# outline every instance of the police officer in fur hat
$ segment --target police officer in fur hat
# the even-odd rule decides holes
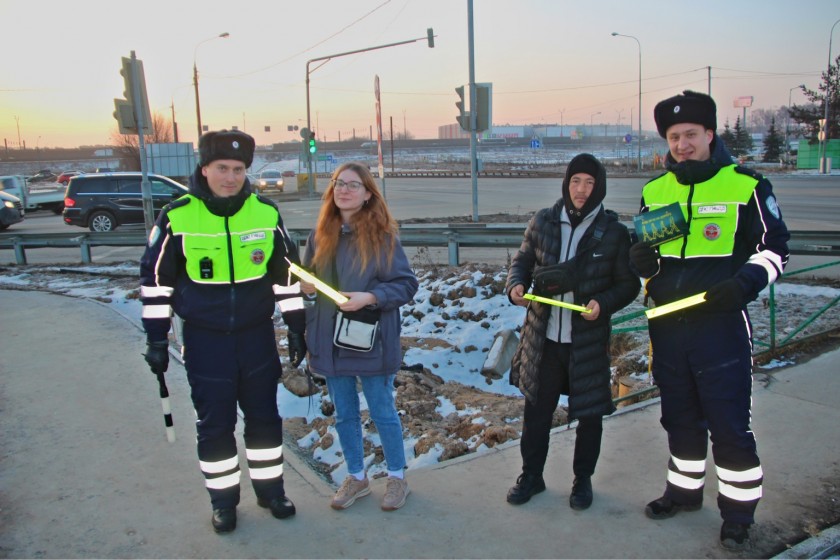
[[[189,193],[165,207],[157,219],[141,261],[141,286],[142,318],[147,336],[146,361],[154,374],[161,375],[168,369],[170,320],[174,312],[183,320],[183,356],[197,418],[197,447],[199,463],[212,504],[211,524],[217,533],[231,532],[237,526],[236,508],[240,499],[240,467],[234,431],[239,407],[244,415],[244,441],[248,470],[259,506],[269,509],[276,519],[295,515],[295,506],[285,494],[283,479],[283,446],[282,423],[276,400],[277,383],[282,373],[272,317],[278,307],[288,330],[289,361],[297,368],[305,354],[303,300],[297,283],[292,281],[286,259],[299,263],[296,245],[288,236],[276,204],[252,192],[245,173],[254,158],[255,139],[241,132],[224,130],[205,133],[199,140],[200,161],[189,181]]]
[[[710,96],[688,90],[657,103],[654,112],[658,133],[668,141],[667,172],[644,185],[640,213],[652,211],[677,202],[688,225],[688,235],[655,246],[639,241],[630,248],[631,265],[645,281],[646,296],[657,306],[705,292],[704,303],[648,321],[653,353],[652,372],[661,395],[661,422],[668,434],[670,452],[664,495],[646,505],[645,512],[650,519],[663,519],[702,508],[708,440],[710,436],[718,486],[717,502],[723,522],[719,540],[726,549],[742,549],[749,545],[749,531],[762,490],[763,474],[750,425],[751,383],[751,331],[746,305],[782,274],[788,259],[788,233],[769,181],[757,172],[735,165],[716,131],[716,105]]]

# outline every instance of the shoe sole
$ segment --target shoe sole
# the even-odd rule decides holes
[[[404,506],[407,498],[410,493],[410,489],[407,488],[402,501],[398,504],[394,506],[388,506],[382,505],[381,508],[384,511],[394,511]]]
[[[507,502],[513,505],[521,505],[526,503],[534,496],[546,490],[546,486],[542,486],[534,491],[526,497],[522,498],[517,498],[511,499],[511,496],[509,494],[506,498]]]
[[[649,519],[657,520],[668,519],[675,516],[678,512],[692,512],[700,510],[702,508],[702,504],[694,504],[688,505],[674,504],[673,508],[667,512],[663,512],[658,514],[653,512],[649,505],[645,507],[645,514]]]
[[[356,499],[369,495],[371,492],[370,486],[369,486],[363,490],[358,492],[349,500],[343,504],[338,504],[333,501],[330,505],[332,509],[339,510],[347,509],[348,508],[355,503]]]
[[[748,539],[741,543],[739,543],[733,539],[724,539],[719,542],[722,548],[728,551],[744,551],[750,547],[750,543]]]
[[[570,508],[577,511],[582,511],[587,509],[592,505],[592,501],[589,501],[589,503],[583,504],[577,504],[570,501]]]

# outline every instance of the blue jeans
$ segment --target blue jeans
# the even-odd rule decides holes
[[[365,376],[360,377],[365,398],[367,402],[370,415],[374,422],[379,434],[387,466],[389,471],[398,471],[404,469],[406,464],[401,421],[396,409],[393,388],[396,375]],[[356,376],[327,377],[328,390],[336,410],[336,428],[349,474],[364,472],[363,432],[361,423],[359,395],[356,388]]]

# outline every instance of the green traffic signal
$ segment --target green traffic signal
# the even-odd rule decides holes
[[[317,147],[316,142],[314,138],[309,139],[309,151],[312,155],[313,154],[317,152]]]

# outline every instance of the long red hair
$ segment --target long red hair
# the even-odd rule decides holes
[[[350,219],[356,240],[359,269],[363,271],[372,260],[376,261],[384,252],[387,256],[388,267],[392,261],[398,234],[398,226],[391,214],[369,168],[364,164],[357,162],[347,162],[342,164],[334,171],[329,184],[322,197],[323,202],[315,229],[315,253],[311,265],[316,270],[323,271],[335,259],[342,223],[340,211],[334,201],[334,192],[335,182],[342,172],[349,169],[358,174],[364,187],[371,195],[365,204]]]

